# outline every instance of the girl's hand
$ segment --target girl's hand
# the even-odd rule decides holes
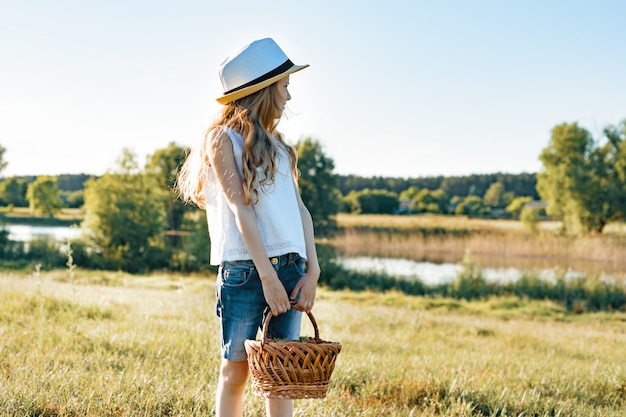
[[[319,271],[308,270],[296,285],[289,297],[294,300],[299,296],[297,303],[292,307],[298,310],[308,313],[312,310],[315,301],[317,284],[320,275]]]
[[[276,275],[261,279],[262,287],[265,300],[271,310],[273,315],[277,316],[286,312],[291,308],[290,300],[284,287]]]

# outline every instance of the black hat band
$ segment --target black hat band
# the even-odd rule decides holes
[[[227,95],[243,89],[260,83],[283,73],[295,65],[288,59],[284,63],[277,67],[273,70],[247,83],[232,89],[225,92],[224,95]]]

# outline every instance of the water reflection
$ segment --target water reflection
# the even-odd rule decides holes
[[[361,256],[359,257],[341,257],[337,260],[344,267],[350,270],[361,272],[370,272],[385,273],[390,276],[407,279],[418,279],[426,285],[432,286],[449,283],[454,280],[464,267],[459,263],[438,263],[426,261],[416,261],[404,259]],[[585,273],[574,270],[561,271],[556,268],[535,269],[531,271],[518,269],[513,267],[482,267],[483,276],[487,281],[500,283],[515,282],[530,272],[547,281],[555,280],[559,275],[569,279],[584,277]],[[600,278],[604,280],[612,280],[625,278],[614,274],[600,274]]]
[[[62,242],[80,237],[82,233],[81,229],[72,227],[60,226],[43,226],[21,225],[4,225],[0,229],[9,231],[9,240],[26,242],[38,239],[51,239]]]
[[[390,276],[411,279],[418,279],[427,285],[436,285],[452,281],[461,270],[461,265],[452,263],[444,263],[438,264],[430,262],[418,262],[406,259],[381,258],[377,257],[363,257],[343,258],[339,258],[339,262],[345,269],[361,272],[371,272],[384,273]]]

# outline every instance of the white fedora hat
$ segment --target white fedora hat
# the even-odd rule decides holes
[[[254,41],[239,48],[231,53],[217,68],[224,91],[223,95],[215,99],[221,104],[226,104],[247,96],[268,86],[288,75],[305,68],[310,65],[294,65],[271,37]]]

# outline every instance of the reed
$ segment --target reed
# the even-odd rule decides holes
[[[526,416],[617,417],[626,414],[626,368],[622,359],[626,336],[623,330],[625,313],[569,313],[563,306],[547,301],[526,301],[517,297],[493,298],[471,302],[446,298],[422,298],[394,292],[382,293],[321,290],[314,311],[323,337],[343,343],[326,399],[295,401],[295,416]],[[7,273],[0,275],[0,334],[0,416],[80,417],[175,416],[214,416],[213,401],[219,364],[218,320],[213,317],[214,299],[213,279],[176,275],[131,276],[112,272],[104,274],[76,269],[69,278],[67,272]],[[245,416],[263,416],[263,400],[248,394],[244,402]]]
[[[412,259],[417,261],[460,262],[468,250],[480,265],[491,267],[512,267],[531,270],[551,268],[562,271],[573,269],[593,274],[610,273],[625,277],[626,265],[626,235],[621,224],[613,225],[605,234],[573,238],[557,234],[558,224],[551,222],[542,223],[537,235],[527,232],[519,221],[473,219],[441,216],[355,216],[341,215],[336,219],[340,229],[329,241],[342,256],[371,256]]]

